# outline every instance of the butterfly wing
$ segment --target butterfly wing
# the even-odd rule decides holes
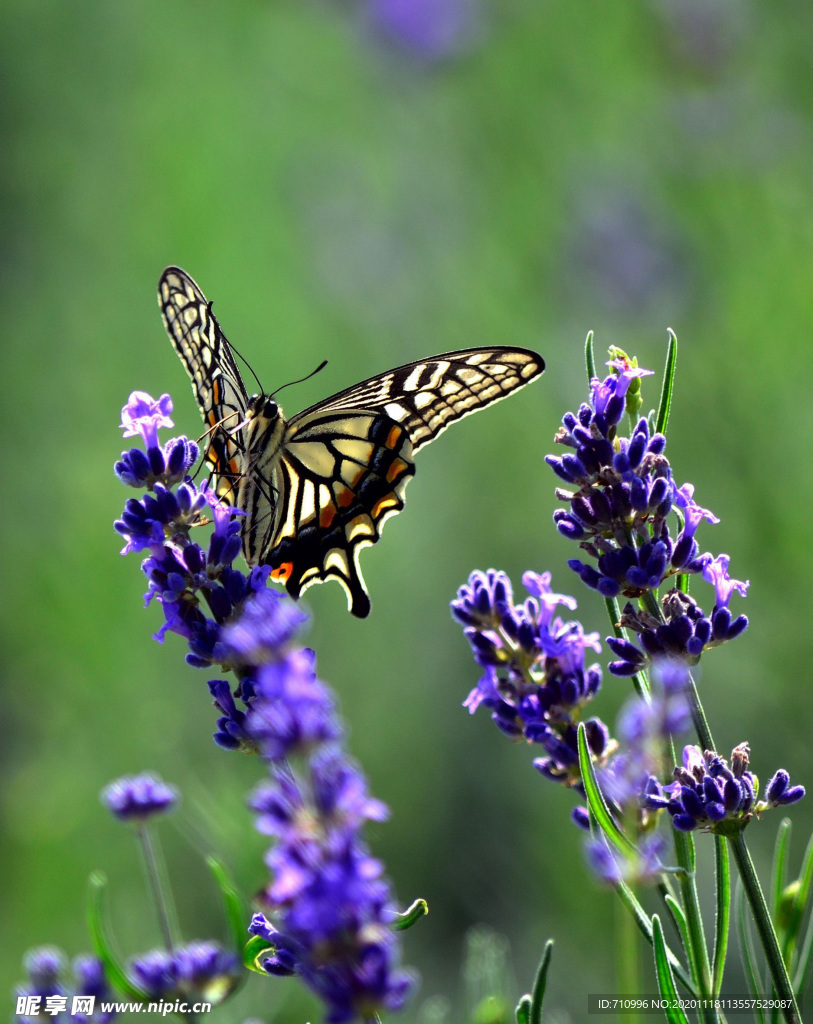
[[[365,410],[337,414],[315,408],[297,416],[287,424],[284,441],[264,466],[258,462],[251,481],[244,481],[237,504],[247,513],[242,544],[248,564],[271,564],[273,578],[282,581],[295,599],[312,584],[334,578],[345,588],[351,613],[362,618],[369,613],[370,603],[357,560],[361,549],[378,541],[384,521],[404,507],[404,487],[414,472],[411,441],[407,432],[381,411]]]
[[[351,613],[363,618],[369,613],[370,603],[359,565],[360,550],[378,541],[385,521],[403,509],[406,484],[414,473],[413,453],[439,435],[449,424],[508,396],[542,373],[545,362],[529,350],[493,348],[464,350],[405,365],[349,388],[292,418],[265,471],[259,463],[258,472],[275,494],[274,508],[252,488],[256,509],[248,508],[243,550],[249,564],[268,564],[295,599],[312,584],[335,578],[347,591]],[[266,516],[259,515],[261,506],[268,508]]]
[[[452,423],[503,399],[541,375],[545,367],[543,358],[533,350],[492,347],[460,350],[408,363],[342,391],[307,411],[326,410],[380,409],[407,430],[415,452],[433,440]]]
[[[210,432],[205,458],[212,470],[215,490],[221,498],[233,504],[241,475],[242,453],[239,432],[232,433],[233,429],[244,420],[248,401],[247,393],[230,347],[206,298],[194,280],[181,268],[170,266],[162,273],[158,287],[159,305],[167,332],[192,381],[193,389],[201,414]]]

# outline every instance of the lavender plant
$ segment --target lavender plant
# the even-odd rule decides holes
[[[687,1020],[678,995],[692,997],[704,1023],[724,1020],[723,984],[731,908],[729,850],[741,878],[739,927],[745,965],[755,998],[768,995],[786,1022],[801,1021],[797,1000],[813,957],[813,926],[800,942],[813,879],[813,843],[799,881],[785,885],[789,825],[780,825],[771,915],[745,843],[745,829],[770,809],[793,805],[805,795],[783,768],[774,772],[761,797],[747,742],[737,745],[728,760],[716,750],[692,672],[708,651],[739,638],[749,622],[729,606],[749,585],[729,576],[729,556],[701,553],[697,532],[718,517],[695,502],[692,484],[677,485],[667,456],[665,431],[673,391],[676,344],[672,336],[658,413],[641,417],[643,368],[615,349],[607,378],[597,379],[589,338],[590,401],[564,416],[555,441],[569,451],[546,460],[560,481],[554,524],[581,552],[567,564],[581,582],[604,596],[612,623],[610,675],[631,679],[634,691],[614,730],[589,712],[603,687],[600,635],[556,613],[576,610],[575,598],[553,591],[551,573],[525,572],[521,599],[503,571],[474,571],[450,605],[482,674],[464,702],[470,713],[485,707],[502,733],[539,749],[533,765],[544,778],[573,792],[572,822],[584,832],[586,864],[597,879],[615,890],[654,952],[656,979],[671,1021]],[[189,475],[200,454],[197,444],[182,436],[160,443],[158,431],[171,428],[171,399],[134,392],[121,413],[125,437],[140,437],[142,444],[123,453],[115,468],[121,482],[143,493],[127,501],[116,528],[125,541],[122,554],[141,553],[148,584],[145,602],[159,605],[164,620],[154,639],[177,633],[187,642],[186,662],[216,675],[207,685],[216,713],[214,739],[219,748],[256,755],[265,777],[249,798],[257,830],[274,840],[264,859],[269,875],[249,916],[221,864],[210,862],[223,896],[230,934],[228,945],[211,940],[182,941],[159,864],[156,822],[177,806],[177,791],[150,773],[118,779],[102,793],[111,815],[132,828],[140,844],[161,936],[160,945],[123,963],[114,953],[96,876],[90,918],[95,957],[78,959],[69,980],[64,955],[48,946],[31,952],[25,962],[28,978],[18,989],[17,1020],[111,1021],[119,1011],[112,992],[194,1023],[202,1006],[226,1003],[250,971],[269,979],[295,976],[321,999],[328,1024],[377,1020],[403,1006],[416,985],[413,973],[401,967],[398,934],[427,912],[422,900],[399,914],[383,867],[365,844],[364,824],[387,819],[388,808],[368,793],[363,773],[348,755],[334,697],[316,673],[316,654],[296,640],[306,615],[288,597],[268,587],[269,569],[239,570],[240,515]],[[714,947],[709,954],[695,875],[695,838],[714,847],[717,893]],[[553,945],[548,942],[531,990],[516,1006],[517,1024],[539,1024]],[[762,988],[743,909],[747,898],[770,977],[769,989]],[[667,941],[659,914],[648,914],[634,889],[651,885],[678,938]],[[700,744],[686,743],[678,763],[676,743],[693,726]],[[689,595],[692,578],[713,588],[713,597]]]
[[[806,791],[777,769],[760,797],[747,743],[738,744],[728,761],[717,752],[692,673],[707,651],[736,639],[748,626],[747,618],[729,608],[734,595],[745,597],[749,584],[729,577],[729,555],[701,553],[696,533],[703,522],[718,523],[718,517],[695,502],[692,484],[677,485],[666,452],[666,428],[674,382],[676,340],[672,334],[658,413],[640,417],[642,379],[652,374],[618,350],[611,350],[610,374],[601,381],[595,373],[591,335],[587,344],[590,401],[564,416],[554,442],[570,450],[546,459],[560,481],[555,497],[565,505],[552,516],[559,533],[578,544],[582,555],[567,562],[573,573],[605,598],[613,631],[605,643],[615,657],[608,667],[613,676],[633,678],[635,695],[620,717],[617,740],[600,718],[585,717],[602,684],[599,665],[585,666],[585,650],[601,651],[597,635],[555,615],[557,608],[576,609],[574,598],[552,592],[550,573],[525,572],[522,580],[528,596],[517,604],[507,575],[493,570],[472,573],[451,604],[483,675],[464,703],[471,713],[484,706],[501,732],[542,748],[533,763],[543,776],[572,790],[582,801],[571,811],[574,823],[589,833],[584,845],[588,865],[601,880],[614,887],[655,954],[656,976],[670,1022],[688,1020],[678,997],[678,986],[707,1023],[722,1020],[728,1003],[722,995],[731,905],[728,852],[733,852],[769,972],[769,989],[761,988],[744,917],[740,921],[745,967],[756,1004],[761,997],[788,1022],[801,1020],[797,1000],[806,979],[813,943],[811,924],[800,953],[798,943],[813,872],[813,843],[799,882],[783,887],[789,827],[783,822],[774,882],[774,917],[770,913],[745,841],[745,829],[769,810],[798,802]],[[717,911],[713,956],[708,953],[694,870],[696,833],[715,847]],[[679,940],[674,949],[666,942],[659,915],[647,915],[630,883],[654,885]],[[714,587],[710,612],[689,590],[693,577]],[[678,764],[674,744],[692,723],[701,745],[687,744]],[[518,1019],[526,1022],[539,1007],[526,999],[518,1009]],[[673,842],[670,854],[661,822],[665,818]],[[767,1020],[758,1006],[755,1019]]]
[[[375,1020],[380,1012],[401,1006],[413,985],[413,976],[398,967],[397,913],[382,864],[372,856],[362,836],[365,821],[386,819],[387,807],[367,794],[364,776],[343,748],[343,730],[330,690],[316,677],[315,652],[291,643],[305,616],[288,597],[267,587],[269,567],[255,568],[246,575],[232,565],[240,550],[240,515],[222,503],[208,486],[197,487],[185,474],[198,456],[196,446],[183,437],[158,444],[157,427],[171,427],[169,395],[155,400],[135,392],[122,412],[126,435],[140,434],[145,446],[123,454],[115,470],[124,483],[152,491],[140,499],[130,499],[116,528],[126,539],[124,552],[149,550],[142,567],[150,583],[146,601],[157,600],[166,619],[156,638],[175,632],[187,639],[189,664],[208,669],[217,666],[237,679],[235,688],[222,678],[207,684],[219,714],[214,739],[221,747],[258,753],[269,775],[250,800],[258,830],[276,839],[266,859],[273,878],[258,897],[263,910],[250,920],[247,966],[266,976],[297,975],[325,1004],[327,1021]],[[191,537],[204,522],[204,508],[209,511],[214,527],[206,550]]]

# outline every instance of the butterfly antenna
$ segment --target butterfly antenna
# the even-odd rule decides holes
[[[267,397],[271,398],[285,388],[294,384],[303,383],[317,374],[327,366],[329,360],[325,359],[310,373],[304,377],[300,379],[288,382],[278,388]]]

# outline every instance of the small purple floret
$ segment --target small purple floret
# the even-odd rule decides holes
[[[166,813],[174,808],[178,799],[176,790],[166,784],[156,775],[146,773],[141,775],[123,777],[109,784],[102,792],[103,801],[114,816],[123,821],[143,822],[159,814]]]

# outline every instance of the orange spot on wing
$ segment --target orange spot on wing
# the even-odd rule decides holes
[[[394,425],[390,430],[385,441],[385,446],[389,449],[394,449],[401,437],[403,431],[400,426]]]
[[[396,458],[390,466],[386,474],[386,480],[391,483],[395,481],[403,472],[407,468],[407,464],[401,459]]]
[[[271,578],[281,582],[286,583],[292,574],[294,566],[292,562],[284,562],[278,567],[272,570],[271,574]]]
[[[213,400],[215,404],[220,404],[222,397],[221,383],[219,379],[215,379],[213,383]]]
[[[332,523],[336,514],[336,509],[331,506],[326,506],[321,510],[319,522],[321,528],[328,528]]]
[[[372,518],[376,520],[388,509],[393,507],[397,508],[400,504],[397,498],[392,493],[379,499],[374,505],[371,511]]]

